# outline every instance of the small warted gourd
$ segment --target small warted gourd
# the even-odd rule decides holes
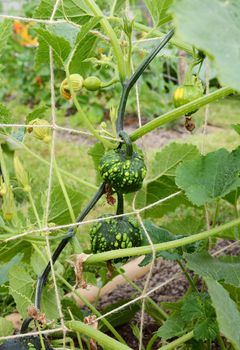
[[[101,175],[104,181],[111,185],[115,191],[122,193],[134,192],[140,189],[146,174],[146,167],[144,163],[144,157],[139,153],[131,150],[125,149],[119,149],[115,150],[111,150],[105,153],[102,158],[100,162],[99,169]]]
[[[192,76],[192,83],[187,84],[187,83],[178,87],[177,88],[174,92],[173,98],[174,102],[174,105],[176,108],[184,105],[203,96],[203,87],[201,82],[196,76]],[[198,109],[195,110],[186,114],[186,116],[189,116],[197,111]]]
[[[126,216],[114,218],[108,218],[109,215],[105,215],[102,221],[95,223],[92,227],[90,231],[91,243],[92,252],[95,253],[105,252],[111,250],[122,249],[126,248],[137,247],[141,245],[142,241],[142,233],[137,221],[134,219]],[[114,263],[128,260],[126,258],[114,259]]]

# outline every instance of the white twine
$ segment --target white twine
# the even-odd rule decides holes
[[[102,218],[95,218],[97,219],[93,219],[84,221],[78,223],[74,223],[62,225],[54,226],[47,226],[40,229],[36,229],[27,231],[21,234],[16,235],[6,239],[2,242],[7,242],[21,238],[34,233],[39,233],[50,232],[58,230],[67,228],[71,228],[80,226],[94,223],[102,221]],[[177,196],[182,192],[180,191],[179,191],[148,205],[135,211],[128,212],[124,214],[114,215],[109,216],[109,219],[114,218],[125,216],[130,216],[135,215],[149,209]]]

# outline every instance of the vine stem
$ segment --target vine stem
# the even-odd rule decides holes
[[[157,349],[159,350],[170,350],[174,349],[178,346],[181,345],[187,341],[193,338],[193,331],[190,332],[182,336],[168,344],[163,346],[159,348]]]
[[[85,2],[94,15],[102,18],[100,21],[101,24],[108,36],[112,45],[113,51],[117,62],[119,73],[119,75],[121,82],[124,82],[126,77],[126,69],[124,60],[124,56],[118,39],[115,32],[110,24],[108,20],[104,15],[99,7],[95,2],[94,0],[85,0]]]
[[[153,245],[155,251],[157,252],[172,249],[196,242],[216,235],[224,231],[236,226],[240,224],[240,217],[228,223],[200,233],[194,235],[168,242],[156,244]],[[131,248],[114,250],[89,256],[85,262],[87,264],[94,264],[105,261],[119,258],[136,256],[149,254],[152,252],[152,248],[149,244],[148,246],[144,246]]]
[[[190,102],[189,103],[177,108],[162,115],[149,122],[143,126],[139,128],[130,134],[130,140],[135,141],[140,138],[144,135],[165,124],[175,120],[190,112],[195,110],[209,103],[216,101],[229,95],[234,93],[233,89],[228,87],[224,87],[220,89],[202,97]]]
[[[38,279],[37,284],[35,296],[34,306],[38,309],[40,309],[40,304],[42,291],[45,284],[47,280],[49,274],[51,270],[51,263],[49,262],[44,270]],[[102,183],[99,188],[98,190],[92,199],[83,210],[80,214],[77,219],[77,223],[78,223],[84,220],[84,219],[91,210],[99,200],[105,192],[105,183]],[[52,256],[52,264],[54,264],[63,250],[74,235],[74,228],[69,228],[68,233],[65,238],[64,237],[55,250]],[[24,320],[23,325],[22,323],[21,333],[25,333],[29,325],[32,320],[32,317],[29,317]]]
[[[122,129],[123,131],[123,120],[125,112],[127,102],[129,94],[131,90],[137,81],[144,71],[145,70],[160,51],[168,42],[174,34],[174,30],[172,28],[161,41],[152,51],[142,62],[131,77],[130,78],[130,79],[124,82],[123,87],[121,98],[118,110],[118,115],[116,123],[116,127],[118,134]]]
[[[79,332],[89,337],[94,339],[105,349],[109,349],[128,350],[132,350],[131,348],[124,344],[123,344],[107,335],[99,331],[88,325],[87,325],[80,321],[70,321],[65,323],[68,329],[75,332]]]

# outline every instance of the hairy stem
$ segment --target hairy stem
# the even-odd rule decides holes
[[[180,345],[184,344],[187,341],[193,338],[193,331],[190,332],[182,336],[168,344],[160,347],[158,350],[171,350],[175,349]]]
[[[127,350],[131,350],[131,348],[126,345],[121,343],[99,331],[88,325],[87,325],[80,321],[68,321],[70,322],[66,322],[66,326],[72,331],[79,332],[89,337],[94,339],[105,349],[110,349]]]
[[[101,317],[102,316],[100,312],[96,309],[94,305],[88,301],[88,299],[79,292],[73,287],[61,276],[59,276],[60,279],[69,289],[74,294],[90,309],[92,313],[96,315],[97,317]],[[116,338],[121,343],[125,343],[125,341],[115,329],[107,319],[103,318],[102,321],[108,329]]]
[[[188,113],[197,109],[209,103],[216,101],[229,95],[235,92],[234,90],[228,87],[224,87],[200,98],[190,102],[187,104],[177,108],[162,115],[149,122],[143,126],[139,128],[130,134],[131,141],[135,141],[140,138],[144,135],[152,131],[157,128],[177,119]]]
[[[109,38],[112,45],[113,51],[118,67],[119,75],[121,82],[124,82],[126,77],[126,71],[125,64],[121,47],[119,43],[119,39],[117,37],[115,32],[110,24],[108,20],[104,15],[94,0],[85,0],[85,2],[94,15],[102,18],[100,22],[103,28],[107,34]]]
[[[153,245],[156,252],[167,250],[180,247],[214,236],[219,234],[224,231],[232,228],[240,224],[240,217],[228,223],[200,233],[194,235],[168,242]],[[152,248],[149,244],[148,246],[146,246],[131,248],[114,250],[89,256],[85,263],[90,264],[95,264],[99,262],[110,260],[118,258],[143,255],[149,254],[152,252]]]

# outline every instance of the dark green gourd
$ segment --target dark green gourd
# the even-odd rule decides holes
[[[105,153],[102,158],[100,162],[99,170],[103,180],[111,185],[115,191],[119,192],[124,193],[134,192],[140,189],[143,181],[146,174],[146,167],[144,163],[144,159],[142,155],[137,152],[133,152],[130,156],[125,149],[118,149],[116,150],[111,150]]]
[[[137,221],[133,218],[130,218],[126,216],[122,217],[112,218],[108,218],[108,215],[104,216],[102,221],[95,223],[92,227],[90,232],[92,252],[97,253],[105,252],[111,250],[122,249],[126,248],[137,247],[141,245],[142,241],[142,233]],[[121,258],[113,260],[115,262],[126,261],[128,258]]]

